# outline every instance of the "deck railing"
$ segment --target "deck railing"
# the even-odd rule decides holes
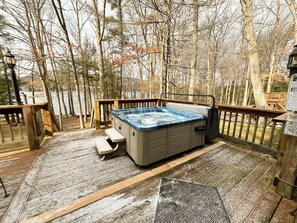
[[[220,137],[230,141],[251,146],[260,151],[276,156],[281,146],[284,142],[283,134],[285,125],[285,121],[277,118],[279,116],[285,113],[285,111],[279,111],[271,110],[240,107],[219,105],[220,127]]]
[[[277,117],[285,113],[285,111],[280,111],[231,106],[218,105],[220,121],[219,137],[234,142],[254,147],[257,150],[276,156],[283,151],[286,143],[284,135],[285,119],[277,119]],[[182,100],[162,99],[152,98],[154,99],[131,99],[109,100],[97,100],[94,105],[95,111],[95,125],[96,129],[99,129],[101,125],[107,125],[111,123],[111,117],[110,112],[114,109],[157,106],[166,104],[166,102],[175,102],[191,104],[202,104],[198,102],[191,102]]]
[[[287,94],[288,96],[287,92],[273,92],[269,93],[265,93],[265,97],[268,105],[271,109],[276,110],[286,110],[285,105],[286,107]]]
[[[9,141],[22,140],[27,136],[24,133],[22,123],[22,109],[21,107],[9,106],[5,106],[6,107],[5,109],[0,107],[0,116],[1,114],[0,121],[0,137],[1,143],[4,143]]]
[[[17,141],[22,141],[27,140],[30,149],[38,149],[46,134],[52,136],[53,134],[51,119],[51,115],[48,103],[39,103],[41,104],[13,106],[15,105],[4,106],[0,106],[0,136],[1,144],[5,144]]]

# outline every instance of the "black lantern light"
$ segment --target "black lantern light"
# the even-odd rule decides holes
[[[9,68],[13,67],[14,68],[16,63],[15,58],[16,57],[12,54],[11,53],[9,49],[7,49],[7,53],[5,55],[5,62]]]
[[[287,67],[290,71],[289,75],[290,77],[295,74],[297,74],[297,45],[295,45],[293,50],[289,56],[288,64]]]
[[[16,76],[14,69],[16,63],[15,58],[15,56],[11,53],[9,49],[7,49],[7,53],[3,56],[5,56],[5,61],[6,65],[10,68],[11,72],[11,76],[12,84],[15,95],[16,101],[18,105],[22,105],[22,103],[20,97],[19,89],[17,81]]]

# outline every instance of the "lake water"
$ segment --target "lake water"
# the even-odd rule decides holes
[[[46,102],[46,100],[43,92],[35,92],[35,103],[39,103]],[[54,110],[55,114],[58,115],[58,103],[57,96],[56,92],[51,92]],[[75,114],[77,114],[78,116],[78,111],[77,94],[74,90],[73,93],[73,97]],[[134,92],[131,94],[131,92],[126,92],[124,93],[126,98],[131,98],[131,95],[134,97],[132,98],[139,98],[141,94],[139,93],[141,92],[136,92],[136,95]],[[24,94],[26,95],[28,104],[33,104],[33,101],[32,92],[25,91]],[[68,95],[68,91],[64,91],[64,98],[65,104],[67,108],[67,112],[69,113]],[[84,103],[83,96],[83,92],[81,92],[80,95],[82,103],[82,107]],[[24,104],[25,102],[23,92],[21,92],[21,99]],[[62,100],[60,100],[62,108],[62,114],[65,115],[64,112],[63,103],[62,105]],[[92,97],[92,102],[94,99],[92,95]],[[61,98],[61,93],[60,96]]]

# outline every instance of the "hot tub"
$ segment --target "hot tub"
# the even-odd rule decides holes
[[[116,110],[112,111],[112,126],[123,135],[126,137],[126,151],[135,162],[137,164],[141,166],[145,166],[168,157],[199,146],[204,145],[205,135],[206,117],[202,115],[188,112],[171,109],[164,107],[155,107],[151,108],[146,108],[126,109]]]

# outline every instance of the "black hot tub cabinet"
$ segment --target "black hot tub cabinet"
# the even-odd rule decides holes
[[[163,107],[154,107],[150,108],[123,109],[112,111],[112,124],[113,128],[117,129],[120,133],[126,137],[126,148],[127,152],[135,162],[137,164],[141,166],[145,166],[168,157],[199,146],[204,145],[205,137],[205,133],[206,117],[202,115]]]

